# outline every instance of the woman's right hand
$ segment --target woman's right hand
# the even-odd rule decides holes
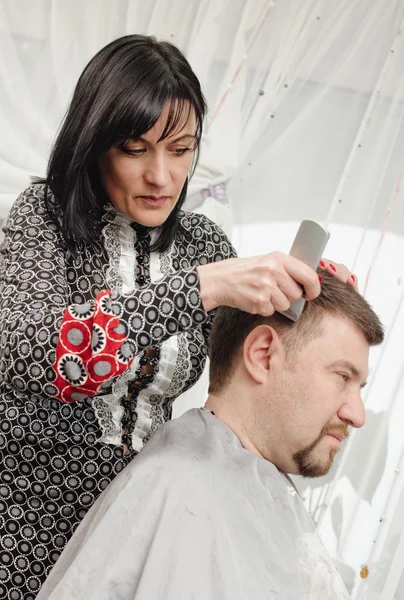
[[[302,296],[304,290],[306,300],[311,300],[317,297],[321,291],[319,278],[316,272],[300,260],[288,255],[278,252],[273,252],[265,255],[248,258],[233,258],[197,267],[203,305],[207,312],[219,306],[230,306],[254,314],[259,314],[263,316],[270,316],[276,311],[286,311],[289,307],[291,302]]]

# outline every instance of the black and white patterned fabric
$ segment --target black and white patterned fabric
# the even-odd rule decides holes
[[[112,480],[132,459],[156,429],[171,417],[173,401],[197,381],[205,365],[211,318],[202,308],[196,266],[234,256],[235,252],[223,232],[203,215],[181,213],[179,233],[170,250],[161,254],[146,252],[144,278],[139,285],[139,235],[130,220],[110,206],[106,207],[101,239],[75,258],[67,253],[61,235],[49,218],[44,202],[43,185],[32,185],[16,201],[6,224],[0,266],[0,600],[33,600],[58,557],[77,526],[96,499]],[[71,402],[65,403],[56,398],[55,350],[59,339],[61,324],[66,311],[79,318],[93,309],[95,299],[104,289],[112,292],[105,301],[119,320],[126,337],[121,359],[131,365],[122,374],[102,383],[102,393],[90,398],[79,387]],[[124,402],[134,383],[142,378],[142,365],[150,347],[156,348],[153,372],[137,390],[130,414],[130,443],[124,453],[122,442],[128,418]],[[93,330],[92,343],[95,350],[103,344],[102,333]],[[152,244],[158,232],[150,228],[147,238]],[[75,369],[70,367],[66,369],[74,379]],[[75,344],[73,334],[68,341]]]

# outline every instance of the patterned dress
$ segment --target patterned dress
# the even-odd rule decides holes
[[[197,381],[205,365],[211,317],[202,307],[196,266],[236,256],[232,246],[222,231],[205,216],[181,213],[179,232],[169,250],[159,254],[149,250],[159,231],[136,225],[110,205],[105,206],[101,239],[74,257],[66,250],[62,236],[51,220],[45,206],[43,184],[30,186],[15,202],[6,225],[0,265],[0,600],[33,600],[66,544],[92,504],[113,479],[132,459],[156,429],[171,417],[173,400]]]

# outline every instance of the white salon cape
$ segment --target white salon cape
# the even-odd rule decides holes
[[[63,552],[38,596],[37,600],[298,600],[343,600],[350,598],[331,559],[314,530],[314,526],[290,480],[271,463],[244,449],[235,434],[207,409],[192,409],[179,418],[165,424],[132,462],[110,485],[87,514]]]

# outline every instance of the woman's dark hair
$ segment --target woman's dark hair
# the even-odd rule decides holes
[[[54,199],[46,192],[46,198],[48,209],[61,228],[68,248],[75,252],[79,246],[95,241],[100,232],[103,207],[107,199],[106,194],[101,184],[98,163],[99,158],[113,146],[122,148],[131,139],[137,139],[155,125],[168,101],[170,106],[167,124],[161,138],[165,138],[175,131],[186,106],[193,108],[196,118],[196,165],[204,118],[206,113],[206,103],[198,80],[187,60],[180,50],[168,42],[158,42],[154,37],[139,35],[128,35],[115,40],[99,51],[87,65],[79,79],[70,105],[50,156],[45,182],[53,193]],[[154,250],[163,251],[167,249],[177,233],[179,212],[186,198],[188,180],[186,180],[175,207],[161,228],[161,233],[153,246]]]

